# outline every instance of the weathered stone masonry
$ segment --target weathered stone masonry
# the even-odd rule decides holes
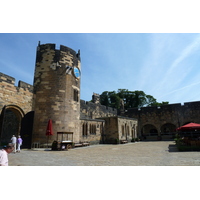
[[[125,115],[128,117],[133,117],[138,119],[138,131],[140,135],[145,134],[143,135],[149,136],[153,135],[154,136],[162,136],[169,139],[170,137],[170,133],[174,133],[176,132],[176,128],[190,122],[200,123],[200,101],[196,101],[198,102],[190,102],[184,103],[182,106],[180,103],[176,104],[162,105],[164,106],[156,107],[144,107],[140,109],[135,108],[131,109],[128,109],[128,110]]]
[[[1,111],[4,106],[12,105],[19,106],[17,107],[23,108],[24,113],[26,113],[32,110],[32,108],[33,86],[22,81],[20,81],[18,82],[18,86],[15,86],[15,78],[9,76],[2,73],[0,73],[0,109]]]
[[[112,132],[106,133],[105,130],[105,122],[106,120],[101,117],[107,118],[117,116],[117,111],[118,110],[101,105],[99,100],[99,95],[93,94],[93,103],[80,100],[80,76],[81,72],[80,57],[80,50],[77,54],[74,50],[60,44],[60,49],[55,49],[55,44],[41,44],[39,42],[36,53],[36,60],[33,86],[20,81],[18,87],[14,86],[15,79],[1,73],[0,80],[1,91],[0,92],[1,98],[0,102],[1,110],[0,123],[1,135],[0,142],[7,143],[13,134],[22,136],[24,140],[24,146],[31,148],[33,142],[42,145],[47,142],[46,131],[48,120],[51,119],[53,123],[53,131],[54,135],[50,137],[49,142],[50,143],[57,139],[57,132],[73,132],[73,142],[89,141],[92,144],[105,143],[106,141],[105,135],[113,134]],[[125,124],[129,124],[132,119],[121,118],[119,121]],[[113,127],[111,130],[121,133],[122,131],[122,126]],[[122,138],[119,133],[111,136],[118,140]],[[124,130],[130,133],[131,131],[131,127]],[[134,124],[138,121],[134,119]]]
[[[107,107],[103,105],[91,102],[85,102],[84,100],[80,100],[80,105],[81,105],[80,109],[81,113],[79,114],[81,114],[80,118],[83,119],[93,119],[103,117],[107,117],[116,116],[117,114],[117,109],[111,108],[112,107]]]
[[[80,94],[80,79],[73,77],[73,67],[77,67],[80,71],[80,55],[73,50],[67,47],[61,45],[59,50],[55,50],[55,44],[50,44],[40,45],[39,43],[37,50],[36,63],[34,79],[34,100],[33,98],[34,105],[33,109],[35,112],[34,119],[33,138],[33,142],[39,141],[43,143],[47,140],[46,139],[45,133],[48,120],[52,118],[53,124],[53,130],[55,134],[52,136],[51,140],[56,139],[56,132],[73,132],[74,142],[79,142],[79,132],[80,100],[79,102]],[[76,92],[76,98],[74,97]]]
[[[10,142],[10,139],[13,134],[18,135],[24,130],[21,130],[21,127],[22,121],[25,117],[25,114],[32,110],[33,94],[33,86],[21,81],[18,82],[18,86],[15,86],[15,80],[14,78],[4,74],[0,73],[0,112],[1,110],[0,119],[0,142],[3,144]],[[24,136],[24,141],[26,141],[26,138]],[[27,124],[31,129],[30,125],[31,124]]]

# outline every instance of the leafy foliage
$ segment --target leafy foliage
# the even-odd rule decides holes
[[[146,95],[143,91],[137,91],[139,90],[133,91],[129,91],[126,89],[118,89],[118,92],[114,91],[108,92],[110,91],[104,91],[100,96],[100,100],[101,104],[107,106],[112,107],[118,109],[120,109],[122,102],[121,100],[123,100],[124,104],[124,109],[133,108],[137,107],[138,108],[148,106],[158,106],[166,104],[168,104],[168,102],[166,102],[158,103],[154,97],[150,95]]]

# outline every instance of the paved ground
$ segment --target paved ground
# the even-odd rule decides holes
[[[116,145],[92,145],[88,147],[82,147],[71,149],[68,151],[53,151],[41,149],[39,150],[23,150],[19,153],[14,154],[14,153],[9,154],[9,165],[12,166],[200,166],[200,152],[178,152],[175,146],[174,141],[157,141],[153,142],[144,142],[132,143]]]

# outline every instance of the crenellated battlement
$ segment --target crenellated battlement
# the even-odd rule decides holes
[[[18,84],[18,88],[21,88],[29,90],[31,92],[33,92],[33,86],[25,82],[21,81],[19,81]]]
[[[45,52],[51,50],[55,51],[55,56],[58,57],[59,57],[60,51],[67,53],[68,55],[72,55],[78,59],[80,62],[80,50],[78,50],[78,53],[72,49],[66,46],[62,45],[60,45],[60,49],[56,49],[56,44],[49,43],[45,44],[40,44],[40,41],[37,48],[37,59],[36,59],[37,61],[41,60],[40,55],[41,57],[41,52]],[[60,59],[53,59],[57,61]]]
[[[116,109],[99,104],[97,104],[95,103],[82,100],[80,100],[80,104],[81,114],[82,112],[81,118],[91,118],[95,119],[95,118],[111,116],[116,116],[117,114],[117,109]]]
[[[40,41],[37,48],[37,51],[47,50],[48,49],[52,50],[56,50],[56,44],[51,43],[43,44],[41,46]]]
[[[7,75],[0,72],[0,82],[4,82],[7,83],[14,85],[15,83],[15,78],[12,77]]]
[[[192,102],[186,102],[182,105],[181,103],[171,104],[162,105],[158,107],[158,106],[147,107],[137,108],[129,108],[126,113],[141,113],[152,112],[169,111],[184,109],[188,108],[192,108],[192,109],[196,108],[200,108],[200,101],[196,101]]]
[[[15,78],[12,77],[7,75],[0,72],[0,83],[2,84],[2,88],[4,84],[4,88],[7,84],[9,84],[15,87],[19,90],[21,88],[23,88],[25,90],[30,90],[28,91],[33,92],[33,86],[25,82],[21,81],[18,82],[18,86],[15,86]]]
[[[88,106],[92,108],[95,108],[100,106],[101,107],[104,109],[115,113],[116,112],[117,114],[117,109],[110,107],[108,107],[104,105],[98,104],[98,105],[92,102],[87,101],[83,100],[80,100],[80,103],[82,107],[87,107]]]
[[[29,84],[22,81],[20,81],[18,82],[18,86],[15,86],[15,78],[12,77],[2,73],[0,73],[0,100],[1,98],[0,107],[0,111],[5,105],[9,105],[11,104],[16,105],[22,108],[25,113],[31,111],[32,109],[32,102],[33,90],[33,86]]]

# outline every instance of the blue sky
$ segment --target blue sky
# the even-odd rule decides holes
[[[88,101],[91,100],[93,92],[100,94],[104,91],[116,91],[119,89],[127,89],[131,91],[141,90],[157,99],[158,102],[167,101],[170,103],[180,103],[192,101],[200,101],[200,34],[194,33],[115,33],[56,33],[52,34],[48,33],[9,33],[0,33],[0,71],[15,78],[17,86],[19,79],[32,85],[35,65],[36,49],[39,40],[41,44],[50,43],[55,43],[58,50],[60,45],[68,46],[76,51],[80,49],[81,55],[81,65],[82,69],[81,84],[81,99]]]

